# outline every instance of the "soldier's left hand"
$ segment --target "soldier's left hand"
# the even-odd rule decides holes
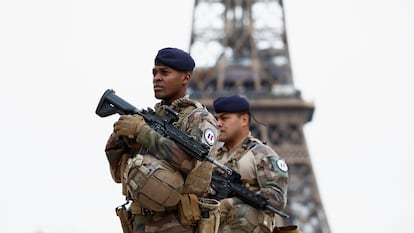
[[[226,213],[232,208],[234,203],[233,204],[233,199],[231,198],[227,198],[220,200],[220,211],[224,213]]]
[[[142,128],[146,123],[144,119],[141,116],[137,115],[124,115],[119,118],[119,119],[114,125],[114,133],[117,137],[124,136],[128,137],[129,138],[134,138],[138,135]]]

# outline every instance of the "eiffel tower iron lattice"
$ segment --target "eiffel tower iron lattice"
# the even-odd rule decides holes
[[[189,51],[197,63],[189,89],[189,94],[203,103],[211,110],[213,99],[218,96],[238,94],[248,97],[251,104],[251,109],[257,121],[252,123],[251,133],[264,141],[285,159],[289,165],[289,178],[288,201],[286,211],[290,216],[288,220],[277,219],[277,223],[282,225],[293,224],[299,225],[303,233],[331,233],[320,196],[303,130],[303,126],[312,120],[314,105],[302,99],[300,91],[295,88],[293,80],[285,24],[284,4],[282,0],[195,0],[193,12],[193,21],[191,39]]]

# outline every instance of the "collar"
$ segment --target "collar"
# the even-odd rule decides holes
[[[253,146],[251,145],[250,145],[252,141],[251,139],[253,138],[251,135],[250,131],[249,134],[244,138],[230,150],[229,151],[225,144],[219,149],[220,151],[225,152],[233,152],[242,148],[245,149],[243,150],[249,149]]]

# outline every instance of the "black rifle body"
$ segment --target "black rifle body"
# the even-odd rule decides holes
[[[212,177],[211,186],[216,190],[218,190],[216,198],[221,199],[229,197],[237,197],[256,208],[264,210],[269,210],[274,212],[285,218],[289,216],[269,205],[267,198],[264,196],[253,192],[243,186],[240,179],[240,174],[228,167],[221,164],[216,160],[209,156],[210,147],[197,141],[172,125],[172,123],[178,119],[178,114],[170,108],[166,108],[165,117],[160,117],[150,107],[146,110],[139,110],[135,107],[115,94],[115,91],[108,89],[102,96],[95,112],[99,117],[106,117],[117,113],[121,115],[132,115],[137,114],[144,118],[148,126],[153,129],[161,135],[170,139],[176,143],[179,147],[189,155],[200,161],[209,161],[226,173],[218,172],[214,172]]]
[[[215,170],[212,175],[211,186],[217,193],[212,197],[220,200],[226,198],[232,197],[236,197],[240,199],[246,203],[258,209],[264,210],[268,210],[273,212],[284,218],[288,218],[289,216],[283,212],[278,210],[269,204],[268,200],[265,196],[256,193],[244,187],[242,182],[240,178],[240,174],[234,171],[231,175],[226,175],[219,171]]]

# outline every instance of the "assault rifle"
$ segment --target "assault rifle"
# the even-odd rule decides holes
[[[278,210],[269,204],[268,200],[265,196],[256,193],[244,187],[241,178],[240,174],[234,171],[231,175],[226,175],[221,172],[215,169],[212,174],[211,187],[217,192],[211,197],[220,200],[226,198],[232,197],[236,197],[240,199],[246,203],[258,209],[265,210],[269,210],[275,213],[284,218],[288,218],[289,216],[283,212]]]
[[[240,178],[240,174],[209,156],[210,146],[197,141],[172,125],[174,121],[178,120],[178,113],[167,106],[164,117],[157,115],[153,109],[149,108],[146,110],[140,110],[135,107],[120,97],[116,95],[114,90],[108,89],[103,94],[99,102],[95,112],[99,117],[106,117],[117,113],[121,115],[131,115],[136,114],[141,116],[146,121],[147,125],[161,135],[170,139],[176,143],[179,147],[189,155],[200,161],[209,161],[221,169],[225,174],[218,172],[213,173],[213,177],[211,183],[212,188],[220,190],[216,198],[221,199],[232,196],[237,197],[256,208],[265,209],[272,211],[285,218],[289,216],[271,206],[264,195],[256,194],[242,186]]]
[[[158,116],[153,109],[149,108],[146,110],[139,110],[135,107],[115,94],[114,90],[109,89],[104,92],[96,109],[96,114],[101,117],[106,117],[117,113],[121,115],[130,115],[137,114],[144,118],[148,126],[153,129],[161,135],[170,139],[176,143],[183,151],[201,161],[208,161],[219,167],[227,173],[229,174],[233,171],[231,169],[221,164],[209,156],[210,147],[207,145],[199,142],[194,139],[172,125],[174,121],[178,120],[178,113],[168,107],[166,109],[165,116],[163,117]]]

